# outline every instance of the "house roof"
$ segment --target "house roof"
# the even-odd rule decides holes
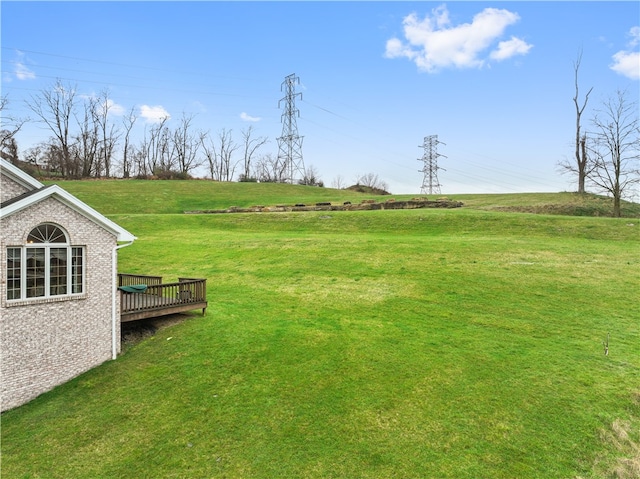
[[[6,161],[1,159],[2,175],[6,175],[19,182],[27,188],[31,187],[30,191],[4,202],[0,204],[0,219],[3,219],[49,198],[54,198],[106,230],[115,234],[118,242],[131,242],[138,238],[65,190],[57,185],[45,186]]]
[[[40,182],[26,173],[16,166],[1,158],[1,163],[2,175],[6,176],[29,190],[39,189],[45,186]]]
[[[41,188],[31,190],[19,195],[15,197],[0,203],[0,208],[5,208],[9,206],[14,203],[18,202],[38,192],[40,189],[47,188],[46,186],[42,186]]]

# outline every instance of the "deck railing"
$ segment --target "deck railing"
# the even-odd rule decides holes
[[[147,285],[143,292],[129,293],[121,291],[121,321],[128,321],[141,319],[197,309],[203,309],[203,315],[207,307],[206,290],[206,279],[192,278],[179,278],[178,282],[161,284],[162,278],[157,276],[148,276],[121,274],[119,278],[119,286]]]
[[[118,286],[129,286],[142,284],[149,285],[154,285],[162,283],[162,277],[160,276],[134,275],[136,274],[122,274],[118,274]]]

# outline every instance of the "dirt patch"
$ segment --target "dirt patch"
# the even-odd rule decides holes
[[[613,444],[620,455],[614,464],[611,471],[613,477],[621,479],[635,479],[640,478],[640,445],[635,437],[632,436],[632,426],[630,421],[625,421],[617,419],[612,423],[610,431],[603,431],[603,439],[610,444]]]
[[[160,330],[178,324],[187,320],[190,316],[186,314],[173,314],[162,317],[122,323],[121,328],[121,342],[123,349],[128,348],[137,344],[143,340],[156,334]]]
[[[598,477],[616,479],[640,479],[640,437],[638,437],[637,420],[633,417],[629,420],[615,419],[610,426],[600,431],[600,439],[607,450],[598,456],[594,462],[591,477]],[[583,479],[580,475],[574,479]]]

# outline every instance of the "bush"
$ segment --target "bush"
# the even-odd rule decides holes
[[[258,179],[254,177],[244,176],[246,175],[240,175],[238,181],[241,182],[247,182],[254,183],[258,182]]]
[[[164,170],[156,169],[153,173],[153,177],[150,179],[169,180],[187,180],[192,178],[187,172],[180,172],[169,170]]]
[[[359,184],[355,184],[345,189],[349,190],[367,194],[378,195],[390,195],[391,193],[383,189],[368,186]]]

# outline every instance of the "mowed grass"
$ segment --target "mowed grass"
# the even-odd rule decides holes
[[[364,198],[388,199],[388,196],[365,196],[355,191],[275,183],[249,183],[217,182],[205,180],[166,181],[132,180],[106,180],[92,181],[81,180],[77,181],[55,181],[62,187],[90,205],[99,207],[101,213],[108,215],[127,212],[147,214],[182,213],[186,211],[226,209],[232,206],[245,208],[258,205],[273,206],[280,204],[292,205],[297,203],[314,204],[318,202],[337,201],[341,202],[348,201],[360,202]],[[48,180],[47,184],[55,183]]]
[[[336,205],[348,201],[355,203],[371,199],[382,202],[391,199],[405,200],[417,197],[427,197],[421,194],[383,196],[369,195],[348,190],[270,183],[238,183],[201,180],[173,181],[115,180],[84,180],[55,182],[82,200],[98,209],[102,213],[107,215],[124,213],[153,214],[183,213],[187,211],[226,209],[232,206],[246,208],[258,205],[273,206],[280,204],[292,205],[299,203],[310,205],[320,202],[331,202]],[[463,202],[467,208],[503,211],[569,215],[576,216],[611,216],[613,208],[613,199],[602,196],[564,192],[560,193],[490,194],[446,195],[449,199]],[[640,218],[640,204],[622,201],[622,217]],[[437,199],[441,195],[429,195],[429,199]]]
[[[131,246],[120,250],[120,272],[208,278],[209,309],[204,317],[194,313],[185,322],[162,330],[111,361],[2,416],[2,478],[578,478],[633,477],[640,464],[640,225],[637,220],[502,213],[463,209],[437,210],[200,215],[120,213],[110,217],[140,238]],[[609,356],[604,356],[603,343],[609,334]]]

